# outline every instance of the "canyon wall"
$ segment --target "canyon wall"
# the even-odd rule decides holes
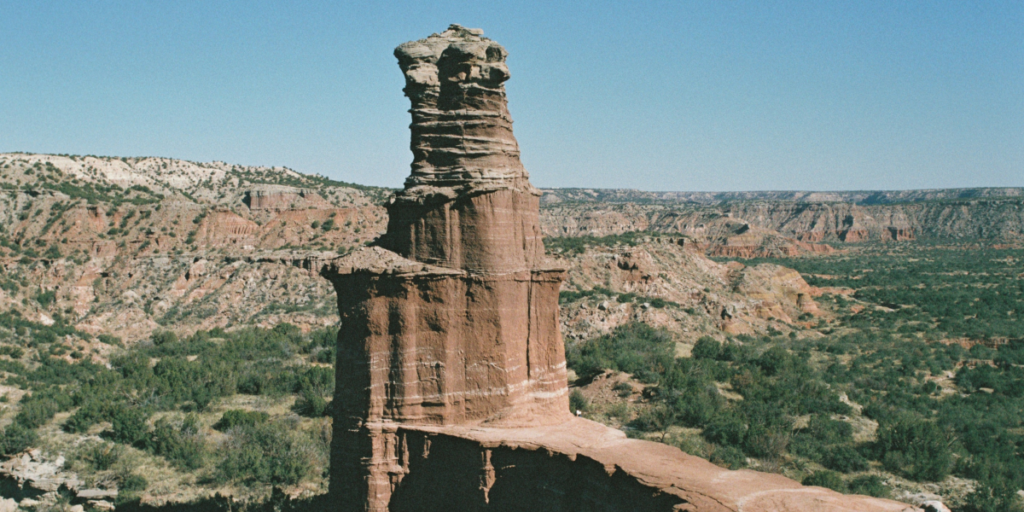
[[[725,233],[731,226],[744,224],[803,243],[885,241],[903,241],[919,239],[941,240],[949,242],[978,240],[1017,241],[1024,239],[1024,199],[1017,197],[983,199],[956,199],[901,203],[862,204],[839,202],[749,200],[735,203],[707,204],[668,202],[656,204],[595,202],[549,202],[541,211],[542,230],[546,236],[604,236],[633,231],[650,231],[681,234],[708,239],[712,248],[724,245],[721,241],[715,243],[714,237]]]

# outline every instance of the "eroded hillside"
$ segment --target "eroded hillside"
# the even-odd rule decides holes
[[[0,154],[0,188],[0,240],[4,270],[0,306],[22,312],[26,318],[47,323],[57,317],[89,334],[115,334],[129,341],[144,338],[161,326],[181,331],[248,324],[271,325],[282,322],[311,327],[336,324],[336,312],[330,286],[304,268],[303,262],[319,253],[343,253],[374,239],[387,223],[384,210],[376,205],[389,191],[346,184],[285,169],[234,166],[218,162],[205,164],[162,158],[126,159],[42,155]]]
[[[561,295],[563,333],[567,340],[587,340],[630,322],[639,322],[668,329],[678,335],[682,351],[700,337],[710,333],[719,336],[773,332],[790,332],[805,320],[821,313],[813,298],[822,292],[807,284],[796,271],[774,264],[746,265],[736,262],[721,264],[710,260],[699,251],[680,245],[680,239],[672,237],[647,236],[627,243],[608,245],[592,245],[581,251],[561,251],[556,243],[553,248],[556,262],[570,271]]]
[[[250,325],[272,326],[285,321],[309,330],[337,323],[336,301],[329,284],[312,272],[310,261],[351,250],[373,240],[387,227],[386,211],[378,205],[390,191],[341,183],[280,168],[241,167],[220,162],[198,163],[162,158],[120,158],[9,154],[0,155],[4,193],[0,197],[0,252],[4,267],[0,306],[21,312],[29,320],[45,323],[60,321],[90,335],[114,334],[128,342],[147,338],[154,330],[172,329],[184,335],[201,329]],[[703,231],[704,237],[650,238],[639,247],[596,244],[586,250],[554,251],[553,256],[570,270],[569,292],[609,289],[608,300],[568,303],[563,326],[575,338],[606,331],[627,318],[643,317],[693,333],[719,328],[728,332],[762,332],[775,322],[790,323],[802,313],[797,294],[810,300],[810,291],[771,293],[768,300],[737,287],[752,271],[724,267],[700,255],[716,241],[711,254],[739,256],[782,256],[808,252],[830,252],[826,245],[800,243],[765,230],[722,223]],[[562,235],[651,230],[650,223],[624,224],[615,218],[644,215],[636,205],[614,206],[612,211],[596,212],[598,218],[612,217],[610,227],[573,229],[569,220]],[[644,306],[644,300],[617,301],[621,292],[673,304],[670,308]],[[67,350],[87,352],[97,348],[80,339]],[[687,230],[678,222],[662,229],[667,232]]]

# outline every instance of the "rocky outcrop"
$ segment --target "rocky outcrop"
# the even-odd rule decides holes
[[[538,215],[538,192],[529,182],[518,156],[502,83],[509,78],[505,50],[476,31],[453,25],[445,33],[402,45],[395,52],[406,78],[405,92],[412,102],[412,172],[403,189],[388,203],[389,228],[376,247],[365,248],[331,262],[322,272],[335,285],[343,328],[339,332],[331,490],[343,504],[357,510],[387,510],[401,476],[389,454],[395,450],[392,425],[528,425],[561,423],[569,419],[564,354],[558,329],[557,299],[565,271],[544,266]]]
[[[746,220],[764,229],[774,230],[785,236],[794,237],[802,241],[832,241],[837,239],[848,243],[871,240],[891,240],[890,231],[899,231],[905,235],[912,232],[911,221],[905,213],[898,210],[886,211],[882,209],[846,203],[786,203],[747,202],[723,206],[725,214]]]
[[[735,262],[720,264],[708,259],[701,251],[689,250],[673,237],[652,237],[639,240],[637,246],[590,247],[581,252],[557,255],[557,263],[567,269],[567,282],[562,286],[566,296],[561,304],[561,331],[569,346],[591,340],[629,322],[639,322],[667,329],[683,344],[691,344],[704,335],[716,335],[722,331],[738,334],[766,333],[772,330],[789,332],[803,313],[822,315],[814,299],[820,292],[809,285],[794,271],[766,263],[750,266]]]
[[[73,472],[68,471],[65,467],[65,458],[61,456],[51,459],[38,449],[31,449],[0,464],[0,485],[5,486],[5,497],[21,499],[23,507],[27,508],[32,502],[53,504],[63,498],[62,494],[73,494],[78,501],[114,499],[118,496],[118,488],[90,488]],[[0,512],[10,506],[4,499],[0,504]],[[16,504],[8,510],[16,510]]]
[[[260,227],[256,222],[246,219],[229,210],[215,210],[210,212],[200,221],[194,238],[200,245],[209,246],[218,246],[233,245],[254,247],[257,243],[259,237]]]
[[[315,192],[311,190],[279,185],[263,185],[246,191],[243,201],[251,210],[282,210],[309,207],[321,208],[330,207],[330,204]]]
[[[509,77],[505,48],[469,29],[454,27],[441,34],[399,46],[394,52],[407,81],[404,91],[412,103],[411,148],[414,156],[412,170],[403,190],[398,192],[387,205],[389,216],[388,230],[382,245],[412,259],[447,267],[488,272],[525,270],[538,266],[543,253],[539,225],[539,191],[528,182],[528,175],[520,162],[517,142],[514,137],[503,84]]]
[[[882,235],[884,240],[897,241],[907,241],[914,240],[915,238],[913,229],[908,227],[903,227],[889,226]]]
[[[587,236],[600,237],[638,231],[649,231],[685,235],[684,244],[712,256],[752,258],[757,257],[786,257],[807,254],[825,254],[833,252],[833,247],[818,242],[825,238],[823,233],[818,237],[787,237],[769,228],[762,227],[738,217],[710,211],[683,211],[637,205],[604,204],[599,206],[595,205],[555,206],[542,210],[542,230],[546,236],[573,237]]]
[[[0,153],[0,187],[16,192],[0,195],[0,267],[5,275],[27,285],[0,290],[0,311],[18,311],[27,318],[38,318],[43,311],[52,319],[58,313],[79,330],[93,334],[112,334],[131,344],[167,324],[183,336],[196,330],[245,324],[269,326],[285,321],[307,330],[337,324],[334,289],[320,277],[277,263],[282,252],[299,261],[323,251],[341,255],[378,237],[387,227],[384,207],[369,204],[361,189],[295,173],[217,164],[197,166],[187,162],[164,159],[169,168],[182,167],[210,171],[199,187],[163,199],[144,191],[144,186],[134,182],[131,189],[119,192],[115,184],[103,180],[104,173],[89,170],[103,161],[86,157],[85,178],[73,181],[82,158],[19,155],[12,162]],[[243,190],[277,191],[283,193],[316,190],[305,198],[331,198],[296,203],[294,208],[247,208],[243,202]],[[160,178],[155,169],[140,169],[147,161],[111,159],[109,169],[131,169],[131,176]],[[81,341],[75,348],[104,363],[111,345]],[[42,289],[56,294],[48,308],[31,299]],[[296,183],[296,187],[263,183],[277,181]]]
[[[335,286],[342,325],[338,337],[330,486],[331,498],[338,510],[396,511],[405,510],[702,510],[904,510],[903,504],[807,488],[780,476],[723,470],[666,445],[627,439],[623,433],[568,414],[565,357],[559,328],[558,293],[566,272],[546,264],[540,236],[538,191],[532,187],[520,162],[502,84],[509,76],[504,49],[475,30],[452,25],[446,32],[399,46],[395,53],[406,76],[406,94],[412,102],[412,174],[389,205],[388,233],[375,245],[325,263],[321,272]],[[650,254],[630,252],[616,259],[615,268],[637,284],[652,279]]]

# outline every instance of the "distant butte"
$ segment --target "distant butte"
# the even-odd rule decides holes
[[[613,511],[910,511],[905,504],[860,496],[845,496],[822,488],[806,487],[782,476],[751,471],[729,471],[664,444],[627,439],[623,432],[568,414],[565,356],[558,321],[558,295],[565,271],[546,266],[538,219],[540,192],[529,183],[512,130],[503,83],[510,78],[504,47],[484,37],[481,30],[452,25],[445,32],[399,46],[395,52],[406,79],[405,92],[412,102],[412,174],[387,207],[390,215],[388,230],[376,245],[327,262],[320,273],[335,285],[342,324],[339,334],[330,487],[331,506],[340,511]]]

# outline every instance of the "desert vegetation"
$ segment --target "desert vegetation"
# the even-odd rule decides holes
[[[845,492],[890,496],[893,478],[911,482],[953,482],[957,478],[972,482],[953,503],[965,511],[1010,510],[1020,505],[1016,491],[1024,487],[1024,341],[1020,337],[1020,306],[1024,301],[1024,281],[1020,273],[1021,251],[1012,249],[874,246],[839,256],[774,261],[799,269],[810,283],[832,290],[819,300],[832,314],[807,318],[809,328],[784,334],[698,339],[688,357],[677,357],[672,333],[642,324],[627,324],[604,336],[567,345],[567,361],[584,385],[607,370],[628,373],[643,386],[643,395],[600,409],[591,407],[583,393],[576,393],[573,407],[588,410],[593,417],[623,426],[632,435],[666,442],[731,468],[751,465]]]
[[[84,360],[72,362],[47,354],[45,348],[57,334],[68,335],[70,327],[59,325],[47,327],[8,314],[1,320],[9,342],[43,349],[35,359],[26,362],[4,360],[5,384],[25,390],[12,423],[4,427],[0,445],[4,455],[12,455],[30,447],[61,443],[61,435],[45,439],[40,433],[49,423],[64,434],[91,435],[90,450],[75,450],[71,462],[86,475],[103,475],[131,453],[141,453],[174,473],[195,475],[200,485],[215,487],[242,484],[251,492],[274,485],[296,485],[307,481],[317,489],[324,484],[330,433],[327,417],[333,392],[333,350],[336,331],[328,329],[304,334],[292,325],[280,324],[271,329],[206,330],[180,338],[171,331],[157,331],[150,339],[112,356],[109,367]],[[118,500],[130,504],[151,482],[130,467],[120,467],[104,481],[121,489]],[[257,403],[273,411],[232,408],[232,402]],[[119,340],[108,338],[109,343],[120,344]]]

